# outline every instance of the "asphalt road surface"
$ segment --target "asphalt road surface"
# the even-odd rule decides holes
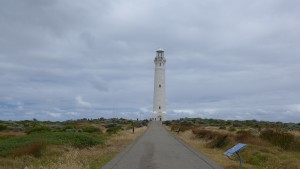
[[[161,122],[151,122],[150,126],[143,135],[130,145],[107,164],[102,169],[218,169],[222,168],[192,148],[188,145],[177,139],[162,126]]]

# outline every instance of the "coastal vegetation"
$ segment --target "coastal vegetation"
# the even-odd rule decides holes
[[[294,123],[272,122],[252,120],[247,120],[243,121],[233,120],[203,119],[198,118],[182,118],[182,119],[164,122],[168,129],[172,131],[175,135],[201,152],[225,168],[232,169],[240,167],[238,162],[229,160],[224,154],[224,152],[238,143],[242,143],[247,144],[247,147],[240,152],[244,162],[244,168],[248,169],[265,168],[296,169],[300,169],[300,123]]]
[[[13,168],[25,168],[29,169],[42,168],[64,168],[69,169],[95,168],[99,168],[110,160],[127,145],[131,142],[143,132],[148,124],[148,120],[140,121],[114,118],[110,119],[98,118],[100,119],[88,119],[70,120],[61,122],[39,121],[35,119],[31,120],[17,121],[0,121],[0,168],[6,169]],[[132,133],[132,128],[135,127],[135,133]]]

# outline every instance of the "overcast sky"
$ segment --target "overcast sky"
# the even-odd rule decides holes
[[[173,0],[24,0],[1,0],[0,5],[0,120],[22,120],[35,118],[39,120],[62,120],[84,118],[114,117],[131,118],[149,118],[152,110],[154,71],[154,60],[156,49],[164,48],[166,60],[166,78],[167,110],[169,119],[184,117],[193,117],[242,120],[249,119],[290,122],[300,122],[300,9],[300,0],[189,0],[185,1]]]

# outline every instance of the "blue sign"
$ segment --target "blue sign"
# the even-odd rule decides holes
[[[241,150],[247,146],[247,144],[239,143],[233,147],[225,152],[224,154],[227,156],[230,156],[234,154],[239,152]]]

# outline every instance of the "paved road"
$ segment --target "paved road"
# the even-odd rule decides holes
[[[114,159],[104,166],[103,169],[217,169],[221,168],[211,161],[181,141],[178,140],[162,126],[160,122],[152,122],[150,126],[142,136],[114,158]]]

